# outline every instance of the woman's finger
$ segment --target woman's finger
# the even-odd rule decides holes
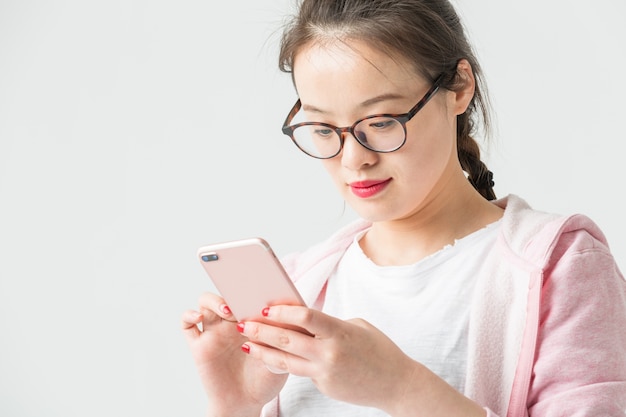
[[[198,301],[199,307],[199,311],[192,310],[188,310],[183,313],[181,327],[186,337],[189,341],[194,340],[201,336],[203,330],[209,328],[210,326],[223,320],[234,322],[236,319],[221,296],[208,292],[201,295]]]
[[[305,334],[300,331],[259,322],[250,321],[250,322],[239,323],[237,327],[240,333],[248,338],[250,342],[265,346],[283,353],[297,356],[304,359],[310,359],[319,355],[318,339],[311,335]],[[286,356],[282,354],[277,355],[281,360],[275,359],[271,362],[266,362],[266,365],[272,365],[273,362],[282,362]],[[283,369],[280,363],[276,364],[277,369]]]
[[[183,331],[185,335],[188,340],[194,340],[200,336],[201,332],[198,326],[203,320],[203,315],[196,311],[192,310],[188,310],[183,313],[181,326]]]
[[[201,310],[204,309],[212,312],[221,318],[225,320],[232,321],[236,321],[230,309],[223,298],[216,294],[206,292],[202,294],[199,299],[198,302]]]
[[[265,308],[261,314],[272,322],[304,329],[311,335],[313,335],[317,338],[323,339],[332,336],[338,324],[338,319],[334,318],[316,310],[301,306],[278,305]]]
[[[249,356],[262,362],[269,371],[277,375],[289,373],[299,376],[311,376],[313,371],[314,364],[309,360],[272,347],[264,344],[248,341],[243,344],[242,348],[243,352],[248,354]]]

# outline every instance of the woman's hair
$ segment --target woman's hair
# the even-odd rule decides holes
[[[484,130],[488,132],[490,123],[489,108],[481,69],[455,10],[448,0],[301,0],[298,15],[293,18],[283,32],[279,58],[279,69],[291,74],[295,57],[301,48],[312,42],[343,41],[350,39],[365,41],[383,51],[389,51],[390,55],[408,60],[424,78],[433,82],[438,75],[445,73],[442,87],[455,92],[463,87],[463,80],[457,71],[457,63],[464,58],[471,64],[476,82],[475,93],[466,112],[457,117],[457,138],[458,158],[472,185],[488,200],[495,199],[492,174],[481,160],[479,147],[473,136],[481,119]]]

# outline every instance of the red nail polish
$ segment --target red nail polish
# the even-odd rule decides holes
[[[245,332],[244,331],[245,325],[243,322],[239,322],[237,325],[237,330],[241,333]]]
[[[250,346],[246,344],[243,344],[241,347],[241,349],[244,353],[249,354],[250,352]]]
[[[221,307],[223,314],[228,315],[230,315],[232,312],[228,306],[226,305],[222,305]]]
[[[269,307],[267,307],[262,310],[262,314],[265,318],[266,317],[269,315]]]

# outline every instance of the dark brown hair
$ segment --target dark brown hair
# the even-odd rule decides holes
[[[440,74],[446,74],[442,87],[452,91],[460,89],[464,84],[457,71],[457,63],[465,58],[471,65],[476,81],[475,93],[466,112],[457,117],[457,144],[459,160],[472,185],[488,200],[495,199],[492,175],[480,158],[480,149],[473,137],[481,120],[484,131],[488,132],[490,123],[489,108],[481,70],[457,13],[448,0],[301,0],[298,13],[287,25],[282,37],[279,59],[279,69],[291,74],[295,57],[302,47],[312,42],[322,42],[335,39],[342,40],[352,39],[366,41],[384,51],[390,51],[391,56],[399,56],[413,64],[418,73],[431,82]]]

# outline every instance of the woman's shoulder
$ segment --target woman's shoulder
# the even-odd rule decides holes
[[[534,209],[523,199],[515,195],[510,195],[494,203],[505,209],[504,215],[502,220],[501,239],[509,250],[526,261],[543,268],[547,266],[556,254],[575,243],[579,250],[594,248],[609,252],[608,245],[605,235],[594,221],[584,214],[570,214],[566,215],[547,212]]]

